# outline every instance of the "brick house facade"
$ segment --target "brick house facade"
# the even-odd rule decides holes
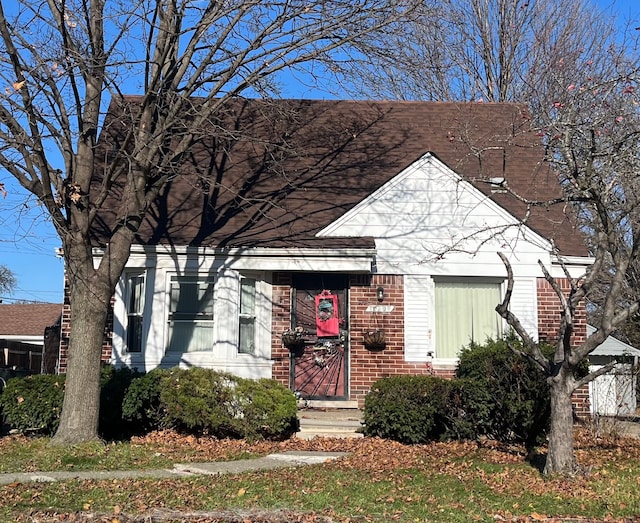
[[[273,377],[297,391],[302,380],[313,385],[324,375],[327,388],[306,393],[311,399],[361,405],[372,384],[381,377],[402,374],[431,374],[448,377],[453,374],[459,348],[469,340],[468,328],[478,342],[502,332],[493,309],[507,276],[497,250],[509,257],[515,276],[512,309],[532,335],[550,339],[557,328],[559,305],[540,276],[539,262],[561,278],[556,252],[571,258],[577,273],[589,264],[585,247],[562,206],[526,209],[519,200],[485,182],[501,177],[519,196],[538,200],[555,197],[559,191],[543,162],[537,138],[527,131],[529,116],[521,106],[506,104],[286,101],[286,111],[279,104],[237,99],[217,124],[244,130],[233,143],[207,141],[197,144],[164,198],[143,221],[125,271],[116,290],[106,331],[103,360],[147,371],[158,366],[205,366],[252,378]],[[124,131],[127,111],[114,102],[98,145],[108,153]],[[117,225],[119,202],[116,194],[104,204],[100,229],[95,231],[97,257]],[[281,333],[302,323],[316,333],[295,359],[283,344]],[[386,345],[383,351],[365,348],[365,332],[384,330]],[[467,295],[476,312],[464,315],[465,328],[453,329],[446,321],[455,322]],[[65,307],[60,366],[65,370],[70,318]],[[215,183],[203,183],[202,165],[224,165]],[[129,348],[127,332],[135,301],[135,337],[142,345]],[[579,316],[575,341],[585,339],[585,317]],[[284,142],[298,148],[293,155],[268,146]],[[321,335],[321,323],[329,318],[332,331]],[[448,339],[444,333],[459,330],[459,339]],[[453,307],[443,320],[443,302]],[[135,98],[123,100],[122,105],[139,103]],[[483,324],[465,325],[478,316]],[[384,291],[383,301],[378,301],[378,288]]]
[[[350,318],[351,332],[349,348],[350,389],[348,396],[362,408],[366,396],[375,381],[381,378],[398,375],[433,375],[448,378],[452,377],[454,370],[450,367],[436,367],[429,361],[422,363],[405,362],[403,349],[404,331],[404,300],[403,277],[395,275],[352,275],[349,282],[350,296]],[[272,377],[288,387],[292,386],[292,360],[290,352],[282,343],[280,334],[291,327],[292,281],[291,273],[278,272],[273,275],[273,310],[271,326],[272,334],[271,350],[273,363]],[[537,281],[539,316],[538,332],[540,340],[554,340],[557,334],[561,309],[559,301],[547,281],[540,277]],[[70,315],[68,301],[65,301],[62,318],[62,330],[59,365],[60,372],[65,373],[70,329]],[[373,327],[384,330],[386,337],[386,348],[382,351],[371,351],[365,348],[362,334]],[[574,393],[574,413],[579,419],[590,416],[589,391],[587,385]],[[367,304],[376,301],[376,291],[381,285],[385,290],[385,303],[393,307],[393,312],[373,318],[367,311]],[[113,340],[113,299],[105,334],[102,355],[102,360],[106,363],[112,362]],[[575,320],[574,340],[577,345],[586,339],[586,311],[581,309]],[[560,286],[565,292],[570,289],[568,279],[557,279]]]
[[[454,370],[450,366],[444,367],[435,366],[429,361],[422,363],[405,362],[403,349],[404,331],[404,303],[403,278],[395,275],[375,275],[370,278],[352,277],[350,281],[351,321],[350,365],[350,397],[362,406],[366,395],[375,381],[380,378],[398,375],[433,375],[448,378],[453,376]],[[291,327],[291,277],[285,273],[279,273],[276,277],[278,285],[274,287],[274,303],[278,304],[273,314],[272,329],[273,334],[272,349],[274,356],[273,377],[291,387],[291,360],[289,351],[284,347],[278,334]],[[539,309],[545,313],[539,315],[538,333],[541,340],[553,340],[557,334],[561,309],[559,300],[545,279],[540,277],[537,281]],[[363,333],[371,328],[373,322],[386,333],[387,345],[385,351],[373,352],[366,349],[363,342]],[[371,314],[366,312],[366,305],[376,300],[376,290],[380,285],[385,287],[385,302],[394,307],[393,312],[372,320]],[[589,395],[587,385],[574,394],[574,412],[577,417],[589,416]],[[577,345],[586,339],[586,309],[581,309],[575,320],[574,340]],[[557,279],[562,290],[568,291],[570,287],[567,279]]]

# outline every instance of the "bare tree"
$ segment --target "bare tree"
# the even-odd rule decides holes
[[[511,271],[507,260],[503,257],[509,276],[509,287],[504,300],[496,309],[525,341],[525,355],[537,363],[547,375],[551,391],[551,421],[548,452],[545,473],[574,472],[572,394],[578,388],[611,369],[613,363],[580,379],[576,378],[576,370],[597,347],[640,309],[640,257],[640,183],[637,176],[640,166],[638,151],[640,132],[638,86],[640,67],[623,54],[611,57],[605,76],[585,76],[566,86],[563,95],[538,106],[539,133],[542,137],[552,169],[557,173],[563,190],[563,198],[576,214],[589,243],[594,262],[583,277],[575,278],[565,271],[572,290],[565,296],[556,279],[541,266],[545,278],[554,290],[562,306],[559,329],[553,357],[547,360],[541,353],[538,345],[524,330],[515,316],[508,311],[512,281]],[[572,343],[576,314],[588,299],[599,303],[597,331],[577,346]]]
[[[11,293],[15,287],[17,282],[15,277],[11,270],[5,266],[0,265],[0,293]]]
[[[0,76],[3,84],[0,105],[0,164],[26,190],[36,196],[52,220],[63,246],[72,318],[66,387],[60,426],[53,441],[59,445],[97,438],[101,346],[109,302],[128,257],[137,228],[149,207],[202,130],[232,98],[244,94],[277,97],[279,73],[292,74],[300,70],[308,79],[319,73],[327,78],[335,63],[347,61],[351,53],[361,53],[365,34],[381,34],[410,11],[410,2],[382,0],[296,0],[284,2],[259,0],[136,0],[127,3],[116,0],[18,0],[12,4],[0,3]],[[117,102],[125,90],[140,94],[139,103],[120,106],[128,127],[124,143],[109,153],[108,169],[96,180],[96,142],[108,102]],[[97,215],[115,184],[122,190],[123,197],[117,209],[117,224],[98,264],[94,266],[90,232]]]
[[[633,30],[619,30],[618,20],[604,14],[589,0],[441,0],[429,5],[429,11],[412,22],[408,32],[395,34],[396,42],[377,55],[365,75],[365,92],[402,99],[509,101],[527,104],[531,111],[533,132],[538,135],[551,169],[557,175],[563,194],[553,201],[531,201],[514,194],[529,206],[562,204],[579,223],[594,261],[586,274],[576,279],[565,271],[572,290],[565,296],[557,280],[541,265],[541,272],[557,295],[561,308],[555,354],[549,359],[544,357],[534,336],[526,331],[509,309],[513,280],[508,260],[502,255],[508,274],[508,289],[503,301],[496,309],[525,342],[522,355],[534,361],[546,374],[551,390],[551,424],[545,473],[574,473],[572,393],[611,367],[578,379],[575,372],[597,346],[638,311],[639,305],[640,187],[637,176],[640,166],[638,151],[640,131],[637,37]],[[576,314],[588,302],[598,305],[596,332],[578,346],[571,346]]]
[[[526,102],[531,96],[532,87],[539,90],[540,85],[546,83],[550,72],[562,67],[563,74],[569,73],[569,64],[580,58],[603,54],[619,35],[615,19],[605,14],[590,0],[435,0],[424,3],[419,14],[406,25],[405,30],[394,33],[380,51],[357,64],[359,77],[363,81],[353,87],[361,94],[383,98],[445,101]]]

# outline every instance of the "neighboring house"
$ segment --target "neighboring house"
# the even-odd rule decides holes
[[[589,355],[590,370],[594,371],[613,361],[617,362],[615,367],[612,371],[593,380],[589,385],[590,402],[592,415],[618,416],[635,416],[637,405],[637,381],[638,359],[640,355],[640,350],[609,335],[605,341]],[[587,334],[591,335],[595,330],[591,325],[587,325]]]
[[[506,326],[493,310],[505,291],[506,270],[496,253],[501,250],[511,260],[515,281],[511,308],[534,337],[551,338],[559,320],[557,300],[541,273],[538,260],[567,287],[557,258],[558,253],[575,276],[583,273],[590,260],[564,206],[528,208],[505,188],[539,201],[559,194],[558,184],[543,160],[537,136],[527,130],[529,118],[521,106],[506,104],[236,100],[198,143],[145,219],[114,299],[112,325],[103,353],[106,360],[147,371],[159,366],[205,366],[252,378],[274,377],[311,400],[334,401],[351,406],[361,402],[376,378],[403,373],[452,375],[460,346],[504,333]],[[98,143],[107,166],[127,127],[126,112],[113,103]],[[116,186],[94,231],[97,256],[108,241],[120,195]],[[283,347],[282,333],[298,326],[305,343]],[[61,363],[65,365],[69,317],[63,321]],[[585,339],[585,316],[577,318],[576,341]],[[370,333],[384,330],[384,346]],[[135,105],[139,99],[130,96],[124,103]]]
[[[51,329],[59,331],[60,320],[62,312],[62,304],[47,303],[43,304],[0,304],[0,366],[27,369],[37,372],[41,371],[43,352],[47,337],[51,335]],[[55,359],[57,353],[59,334],[52,345],[51,353]]]

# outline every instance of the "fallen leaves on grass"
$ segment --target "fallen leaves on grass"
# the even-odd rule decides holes
[[[576,456],[583,467],[592,466],[590,474],[570,478],[543,478],[537,470],[526,463],[527,454],[523,448],[503,445],[492,441],[470,442],[438,442],[425,445],[407,445],[375,438],[346,439],[318,438],[311,440],[292,439],[280,442],[249,442],[182,435],[172,431],[157,432],[132,440],[131,444],[162,454],[175,463],[231,460],[293,450],[302,451],[349,452],[348,456],[326,463],[323,467],[359,472],[371,482],[387,482],[391,484],[389,492],[394,499],[380,499],[381,504],[398,502],[432,504],[429,493],[415,491],[410,478],[416,470],[427,476],[454,478],[464,484],[473,485],[479,482],[497,494],[514,500],[513,511],[521,515],[499,512],[492,516],[496,522],[527,523],[539,521],[550,523],[640,522],[640,518],[614,518],[594,519],[575,517],[558,518],[532,511],[528,515],[516,501],[523,491],[535,495],[549,495],[562,500],[609,500],[618,485],[606,483],[608,470],[624,471],[630,462],[640,462],[640,441],[629,439],[601,443],[586,431],[578,430],[576,434]],[[55,521],[69,521],[99,523],[177,522],[246,523],[346,523],[347,519],[331,513],[320,514],[288,511],[183,513],[162,508],[196,507],[195,500],[211,486],[195,480],[164,480],[162,489],[147,488],[144,483],[137,480],[120,480],[109,485],[110,492],[138,492],[110,514],[93,514],[88,512],[61,514],[42,512],[31,512],[17,520],[26,523],[47,523]],[[247,507],[261,502],[251,488],[252,476],[248,475],[227,496],[247,500]],[[259,474],[270,475],[282,485],[295,485],[300,481],[299,470],[287,469]],[[0,494],[8,505],[17,506],[25,500],[24,488],[0,487]],[[304,488],[309,492],[320,492],[324,487],[322,474],[307,476]],[[39,497],[40,485],[29,486],[29,496]],[[105,483],[87,481],[82,484],[83,491]],[[171,492],[174,502],[162,497]],[[59,484],[60,493],[64,493],[65,485]]]
[[[19,517],[16,521],[20,523],[58,523],[62,521],[78,523],[333,523],[332,519],[327,516],[320,515],[313,513],[300,513],[279,510],[269,511],[222,511],[198,512],[167,510],[154,510],[141,515],[111,514],[84,513],[66,514],[51,512],[34,512],[28,515]]]
[[[154,510],[141,515],[80,513],[66,514],[51,512],[34,512],[25,516],[18,516],[16,523],[56,523],[63,522],[86,523],[351,523],[351,518],[338,518],[312,513],[304,513],[280,510],[270,511],[223,511],[201,512],[185,512],[169,510]],[[635,523],[640,521],[640,517],[626,518],[610,518],[600,519],[575,517],[559,518],[534,513],[527,516],[512,517],[495,514],[493,518],[497,523],[533,523],[537,522],[550,523]]]

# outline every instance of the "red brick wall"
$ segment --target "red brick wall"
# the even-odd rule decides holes
[[[291,289],[292,281],[291,274],[283,273],[274,273],[272,284],[272,337],[271,345],[273,365],[272,370],[272,377],[290,388],[290,361],[289,350],[282,345],[281,336],[283,332],[291,327]]]
[[[71,315],[69,299],[68,284],[67,279],[65,274],[64,299],[61,324],[61,335],[57,369],[57,373],[66,373],[68,356],[69,341],[70,329]]]
[[[537,278],[537,285],[538,309],[538,329],[540,341],[547,341],[553,343],[557,339],[561,316],[561,304],[555,292],[544,278]],[[586,340],[586,309],[584,303],[576,312],[574,323],[575,326],[572,341],[576,346]],[[570,282],[565,278],[558,278],[557,281],[563,292],[568,296],[570,289]]]
[[[61,330],[60,349],[58,363],[58,373],[62,374],[66,373],[68,360],[71,314],[69,300],[68,284],[65,276],[65,283],[64,302],[62,315]],[[114,303],[116,299],[112,297],[105,327],[101,358],[103,362],[109,362],[112,355],[113,343]]]
[[[538,311],[538,328],[540,341],[555,343],[557,339],[561,317],[561,304],[555,292],[544,278],[537,278]],[[574,415],[580,418],[590,417],[590,408],[588,384],[575,392],[573,396]],[[584,304],[575,312],[574,325],[574,331],[572,337],[572,344],[577,345],[585,341],[587,336],[586,327],[587,323],[586,314],[586,308]],[[565,278],[558,278],[557,281],[564,294],[568,297],[570,290],[570,281]]]
[[[586,384],[575,391],[572,397],[573,409],[574,416],[580,419],[587,419],[591,417],[590,409],[589,384]]]
[[[425,363],[408,363],[404,361],[404,292],[403,277],[396,275],[385,275],[359,276],[353,275],[350,280],[350,332],[351,336],[350,355],[350,399],[358,401],[362,406],[366,394],[377,379],[394,375],[407,374],[432,374],[432,367]],[[384,329],[387,344],[383,351],[371,351],[365,348],[363,341],[364,333],[376,329]],[[378,305],[394,306],[391,313],[379,313],[367,312],[367,307]],[[384,290],[384,302],[378,303],[376,292],[380,285]]]

